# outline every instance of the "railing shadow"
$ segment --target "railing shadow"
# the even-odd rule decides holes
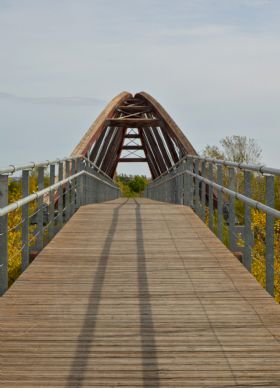
[[[98,312],[100,305],[101,297],[110,251],[117,225],[120,208],[125,205],[128,199],[113,210],[113,215],[110,228],[107,233],[107,237],[104,244],[93,281],[93,283],[89,298],[89,302],[85,314],[85,319],[80,333],[78,339],[78,343],[73,360],[67,382],[67,387],[73,387],[73,383],[75,383],[75,387],[78,388],[83,385],[84,376],[87,366],[90,349],[94,339],[94,334],[98,317]],[[88,337],[89,327],[91,330],[91,334],[90,338]],[[76,369],[76,364],[78,364],[80,368]],[[87,355],[84,358],[83,355]]]
[[[143,383],[143,387],[160,387],[160,382],[158,368],[156,344],[153,318],[149,292],[149,288],[145,253],[144,240],[140,207],[140,205],[135,198],[136,208],[135,212],[136,214],[136,230],[137,252],[137,273],[138,283],[139,301],[140,329],[142,353],[142,363]]]
[[[160,383],[158,371],[157,353],[151,304],[150,300],[144,244],[140,205],[135,199],[136,207],[135,211],[136,221],[136,243],[138,296],[140,323],[140,330],[142,359],[142,375],[143,387],[159,387]],[[102,290],[104,282],[111,247],[117,226],[119,213],[120,208],[128,202],[126,201],[114,209],[113,214],[112,222],[106,238],[93,281],[93,285],[90,293],[89,302],[81,331],[78,338],[78,342],[71,368],[67,381],[67,387],[73,387],[73,383],[76,388],[83,386],[85,374],[87,368],[90,349],[94,341],[94,334],[97,322]],[[91,331],[89,339],[89,327]]]

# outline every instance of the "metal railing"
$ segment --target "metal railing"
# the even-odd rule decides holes
[[[252,165],[196,156],[187,156],[182,159],[167,172],[150,183],[146,189],[145,196],[151,199],[190,206],[218,237],[222,241],[228,246],[231,251],[241,253],[242,262],[249,271],[254,272],[255,261],[258,260],[263,266],[264,277],[263,284],[272,297],[275,293],[275,276],[280,274],[280,255],[279,248],[280,230],[275,233],[275,221],[280,226],[280,213],[279,208],[280,202],[278,197],[278,204],[275,203],[275,193],[280,194],[280,170],[259,165]],[[263,230],[256,228],[252,222],[252,208],[259,214],[265,214]],[[264,251],[262,255],[255,251],[256,241]],[[280,297],[280,286],[278,292]],[[274,252],[277,246],[278,251]]]
[[[4,169],[0,169],[0,295],[4,294],[10,284],[19,273],[24,271],[30,263],[30,259],[43,249],[46,245],[77,210],[80,206],[92,203],[96,203],[114,199],[120,196],[120,190],[111,178],[101,171],[89,160],[83,157],[74,157],[17,166],[11,165]]]

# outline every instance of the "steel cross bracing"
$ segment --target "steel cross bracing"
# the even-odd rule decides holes
[[[119,162],[147,162],[153,179],[165,172],[182,158],[187,155],[197,155],[195,150],[182,132],[173,120],[156,100],[145,92],[138,93],[133,97],[130,93],[124,92],[114,98],[107,106],[92,125],[74,150],[72,156],[82,155],[89,158],[98,168],[109,176],[113,177]]]

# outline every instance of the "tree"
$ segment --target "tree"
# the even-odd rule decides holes
[[[135,175],[137,176],[130,175],[126,175],[122,174],[122,175],[117,176],[116,181],[120,188],[123,196],[128,197],[134,197],[141,196],[141,195],[145,188],[148,183],[148,179],[144,176]]]
[[[214,145],[214,146],[207,145],[203,151],[202,154],[203,156],[212,158],[221,160],[225,159],[225,155],[224,154],[218,147]]]
[[[232,161],[238,163],[251,163],[255,164],[261,161],[262,150],[255,139],[251,138],[247,138],[246,136],[232,135],[234,136],[227,136],[220,140],[221,149],[217,146],[213,146],[207,145],[203,151],[203,155],[218,159],[223,159]]]

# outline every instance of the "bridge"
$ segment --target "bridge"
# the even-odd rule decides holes
[[[243,164],[200,157],[178,126],[157,101],[145,92],[134,95],[124,92],[111,101],[89,129],[68,158],[0,168],[0,369],[0,382],[3,387],[228,387],[280,387],[280,317],[279,296],[279,226],[280,213],[275,196],[279,182],[280,170],[264,166]],[[118,163],[148,163],[152,178],[142,198],[123,198],[114,179]],[[253,224],[256,216],[265,220],[264,229]],[[19,184],[20,192],[15,195],[14,184]],[[264,273],[263,279],[259,279],[259,267]]]

